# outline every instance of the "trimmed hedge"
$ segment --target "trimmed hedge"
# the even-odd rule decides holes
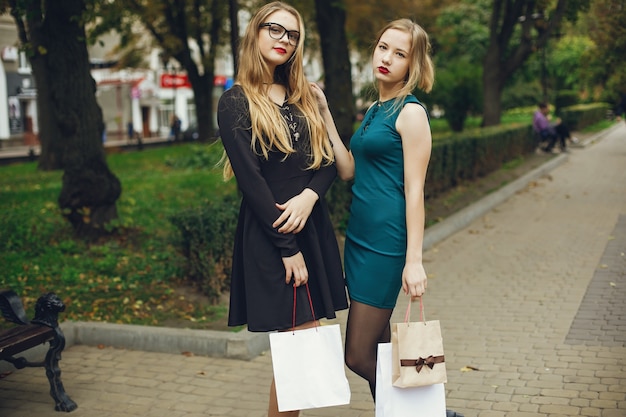
[[[524,154],[534,151],[536,146],[530,126],[497,126],[454,135],[434,142],[425,185],[425,198],[432,198],[453,187],[462,181],[476,179],[496,170],[504,163]]]
[[[606,118],[607,114],[611,107],[609,103],[592,103],[590,104],[584,104],[567,107],[560,110],[559,115],[563,121],[572,131],[577,130],[581,130]]]

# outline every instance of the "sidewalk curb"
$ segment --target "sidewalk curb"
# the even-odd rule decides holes
[[[154,326],[130,325],[95,322],[63,322],[61,326],[66,338],[66,345],[88,345],[92,346],[103,345],[134,350],[179,354],[183,352],[188,352],[197,355],[235,359],[249,360],[269,349],[269,337],[267,333],[255,333],[244,330],[237,332],[158,327]]]

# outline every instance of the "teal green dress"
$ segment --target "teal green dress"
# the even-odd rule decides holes
[[[380,103],[376,103],[368,110],[360,127],[351,138],[350,146],[355,162],[355,173],[344,254],[346,282],[351,300],[380,308],[394,309],[402,283],[402,274],[405,263],[407,234],[406,227],[406,208],[404,190],[404,170],[402,140],[395,127],[401,108],[394,108],[394,99]],[[414,96],[410,95],[403,102],[421,104]]]

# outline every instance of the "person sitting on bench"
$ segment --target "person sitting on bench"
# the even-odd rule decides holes
[[[547,152],[552,152],[558,139],[562,152],[567,152],[567,140],[570,139],[573,143],[577,143],[578,139],[572,137],[568,127],[562,122],[560,118],[557,118],[555,122],[550,122],[549,115],[550,111],[547,102],[542,102],[538,104],[538,108],[535,112],[533,118],[533,128],[540,138],[540,142],[544,142],[547,141],[547,145],[541,149]]]

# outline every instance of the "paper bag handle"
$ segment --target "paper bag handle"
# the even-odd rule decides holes
[[[295,330],[296,314],[296,290],[297,286],[293,285],[293,289],[294,299],[293,305],[292,326],[292,332],[296,331]],[[317,324],[315,319],[315,315],[309,288],[308,283],[305,284],[305,285],[312,314],[314,323],[317,328]]]
[[[425,324],[425,319],[423,303],[423,297],[419,297],[420,307],[420,321],[424,322]],[[409,300],[407,308],[405,315],[405,323],[408,323],[410,318],[411,306],[412,302]]]

